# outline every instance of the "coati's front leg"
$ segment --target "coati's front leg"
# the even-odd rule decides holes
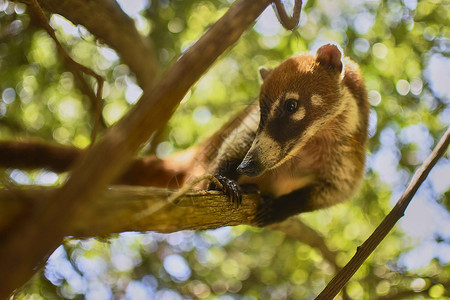
[[[232,132],[223,141],[216,157],[215,162],[208,172],[214,175],[223,186],[225,192],[233,203],[239,206],[242,200],[241,189],[237,181],[240,175],[237,170],[237,168],[241,163],[251,146],[256,134],[256,130],[259,122],[259,108],[256,104],[250,111],[248,115],[241,121],[241,125]],[[208,187],[209,191],[218,189],[214,183],[210,183]]]

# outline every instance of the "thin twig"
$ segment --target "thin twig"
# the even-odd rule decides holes
[[[399,219],[403,216],[406,209],[418,189],[440,157],[444,155],[450,142],[450,127],[449,127],[431,154],[416,172],[406,188],[404,192],[394,207],[372,234],[362,245],[357,248],[357,252],[342,270],[338,273],[318,296],[316,299],[333,299],[354,274],[390,231]]]
[[[279,21],[285,29],[290,30],[292,30],[296,28],[299,24],[300,17],[302,5],[302,0],[295,0],[295,2],[293,10],[293,16],[291,17],[288,16],[284,7],[280,0],[274,0],[272,3],[273,8],[277,16]]]
[[[97,89],[95,101],[91,102],[96,103],[95,108],[95,113],[96,117],[94,123],[94,127],[92,132],[91,139],[92,144],[94,143],[96,138],[100,120],[100,114],[102,96],[102,92],[104,83],[104,79],[99,75],[91,69],[73,60],[70,56],[66,51],[57,38],[55,32],[48,22],[37,0],[31,0],[31,4],[37,16],[39,21],[43,27],[54,41],[60,54],[62,55],[68,65],[74,66],[76,70],[80,71],[95,78],[97,82]],[[85,80],[82,76],[78,76],[81,80],[85,81]],[[83,84],[87,85],[86,81],[85,83]]]

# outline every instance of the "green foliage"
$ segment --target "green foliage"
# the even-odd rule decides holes
[[[165,130],[153,145],[158,155],[165,156],[194,145],[212,133],[232,115],[257,98],[260,84],[257,74],[259,65],[274,66],[293,54],[316,48],[324,42],[335,41],[341,45],[346,55],[359,63],[365,77],[371,106],[371,122],[366,179],[359,194],[350,202],[322,211],[306,214],[301,219],[322,234],[328,247],[337,253],[337,265],[343,266],[389,211],[411,174],[430,152],[436,141],[450,123],[450,50],[450,6],[445,0],[423,1],[310,1],[305,4],[299,29],[292,33],[282,28],[268,9],[253,28],[209,70],[184,99]],[[179,299],[183,298],[230,299],[309,299],[318,294],[336,271],[317,249],[273,231],[240,226],[203,232],[182,232],[166,235],[154,233],[142,234],[122,234],[104,241],[92,239],[84,241],[69,240],[52,255],[44,271],[36,276],[18,295],[18,299],[47,299],[70,298],[105,299],[125,297],[131,299]],[[78,88],[71,73],[65,68],[53,42],[42,29],[34,27],[23,5],[0,1],[0,26],[5,34],[0,37],[0,139],[39,138],[82,147],[89,145],[92,126],[92,112],[88,100]],[[351,299],[373,299],[407,290],[416,292],[410,299],[448,299],[450,238],[449,191],[450,164],[448,154],[439,163],[412,203],[400,225],[388,236],[350,282],[346,290]],[[162,70],[167,69],[185,49],[201,36],[205,30],[227,10],[231,1],[197,1],[155,0],[136,17],[141,31],[152,39]],[[53,16],[51,20],[63,45],[76,60],[92,68],[106,79],[105,100],[102,116],[107,125],[113,125],[137,100],[135,77],[110,48],[96,43],[93,36],[83,28],[78,30],[61,17]],[[58,183],[40,174],[7,170],[7,176],[19,183]]]

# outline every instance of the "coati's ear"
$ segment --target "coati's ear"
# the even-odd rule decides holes
[[[262,67],[261,67],[258,69],[260,77],[261,78],[263,82],[267,76],[271,73],[273,69],[272,68]]]
[[[338,47],[336,45],[332,44],[328,44],[323,46],[322,46],[317,50],[316,59],[318,62],[326,68],[338,72],[339,74],[341,73],[343,68],[342,59],[342,54]]]

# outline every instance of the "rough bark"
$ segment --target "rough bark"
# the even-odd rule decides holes
[[[65,236],[72,236],[82,238],[100,236],[128,231],[146,231],[171,232],[192,229],[211,229],[225,226],[245,224],[252,225],[259,198],[258,194],[244,194],[243,203],[239,208],[235,208],[226,196],[218,191],[191,191],[181,197],[175,204],[167,202],[167,197],[177,191],[160,188],[131,186],[115,186],[101,192],[90,204],[90,209],[82,212],[78,217],[64,233]],[[0,207],[2,208],[1,217],[8,216],[9,222],[0,222],[0,237],[5,236],[12,220],[17,218],[18,222],[26,212],[28,206],[38,207],[45,206],[51,201],[58,192],[57,188],[35,188],[0,190]]]

